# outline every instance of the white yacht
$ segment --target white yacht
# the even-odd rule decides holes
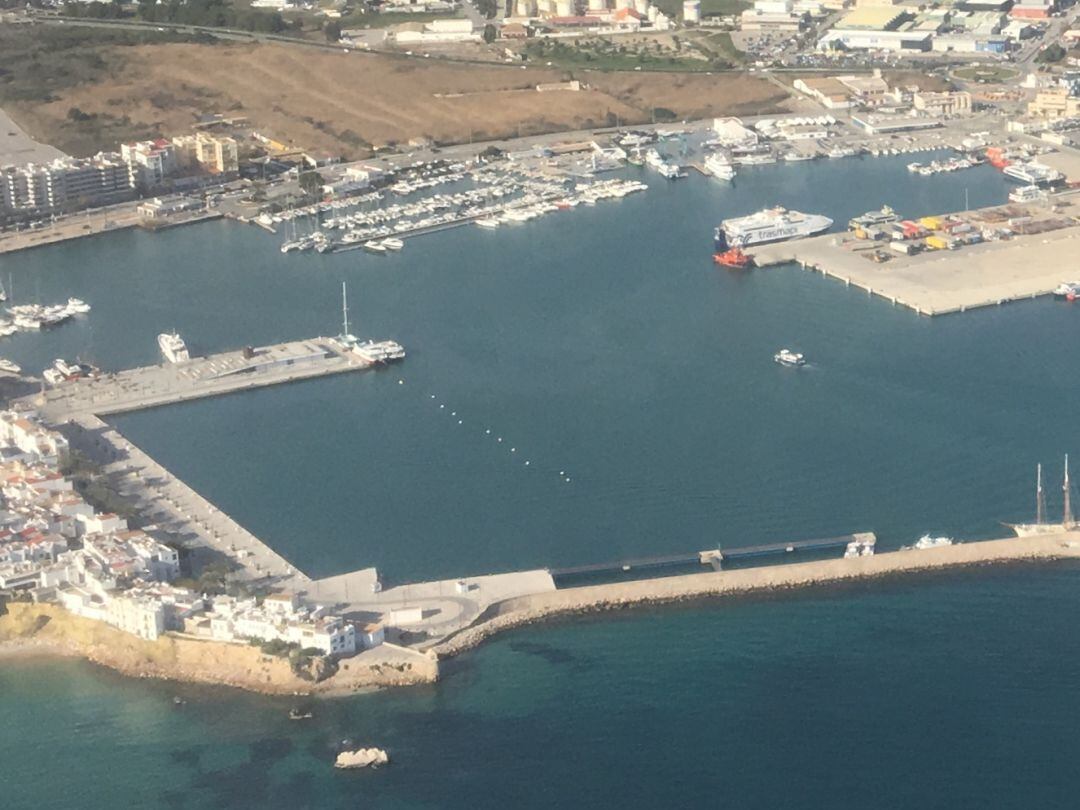
[[[921,537],[911,548],[921,550],[942,547],[955,544],[952,538],[942,536],[936,537],[926,534]]]
[[[5,372],[11,374],[19,374],[21,371],[21,367],[9,360],[0,357],[0,372]]]
[[[381,244],[387,249],[393,251],[398,251],[402,250],[404,246],[404,242],[402,239],[394,237],[390,237],[382,240]]]
[[[1047,185],[1061,181],[1065,177],[1061,172],[1036,161],[1025,163],[1013,163],[1002,169],[1005,176],[1028,185]]]
[[[794,352],[784,347],[774,355],[774,362],[785,366],[794,367],[805,365],[805,359],[803,354]]]
[[[746,216],[722,221],[716,235],[719,242],[720,231],[726,238],[727,243],[744,247],[811,236],[828,230],[834,222],[824,215],[808,214],[788,210],[780,206]]]
[[[369,240],[362,245],[364,249],[370,252],[378,254],[385,254],[387,250],[386,246],[381,242],[373,240]]]
[[[379,341],[367,340],[365,341],[358,341],[352,345],[352,351],[356,354],[374,364],[386,364],[393,361],[403,359],[406,354],[401,344],[391,340]]]
[[[735,177],[736,171],[734,167],[726,156],[722,153],[717,152],[710,155],[705,159],[704,164],[705,169],[714,177],[720,180],[729,181]]]
[[[486,229],[494,230],[501,226],[500,220],[494,217],[486,217],[475,220],[476,226]]]
[[[163,333],[158,335],[158,343],[162,353],[166,360],[171,363],[181,363],[190,360],[190,356],[188,350],[184,341],[180,335],[174,331],[171,333]]]
[[[80,299],[73,297],[69,298],[66,306],[67,310],[74,314],[86,314],[90,312],[91,306]]]
[[[652,149],[647,150],[645,156],[645,164],[651,168],[658,169],[665,163],[665,159],[658,150],[650,148]]]
[[[671,162],[666,162],[660,166],[658,170],[662,177],[671,180],[675,180],[684,178],[688,175],[683,171],[679,165]]]
[[[1026,203],[1042,201],[1046,199],[1046,192],[1037,185],[1026,185],[1017,188],[1009,192],[1008,199],[1013,202],[1020,203]]]

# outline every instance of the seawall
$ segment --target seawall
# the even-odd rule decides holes
[[[54,655],[80,657],[130,676],[229,686],[267,694],[341,695],[373,688],[435,682],[438,678],[438,661],[432,656],[386,644],[339,662],[336,673],[315,683],[296,674],[286,658],[269,655],[254,646],[197,639],[168,633],[154,641],[144,640],[98,621],[76,616],[58,606],[10,601],[0,619],[0,654]]]
[[[449,657],[476,646],[496,633],[562,615],[597,612],[642,605],[671,603],[695,599],[810,587],[818,585],[909,574],[919,572],[1016,561],[1080,558],[1080,530],[1024,538],[980,541],[930,549],[890,551],[868,557],[844,558],[570,588],[507,600],[492,607],[480,621],[430,648],[440,658]]]

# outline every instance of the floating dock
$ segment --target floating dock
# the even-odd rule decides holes
[[[142,367],[59,384],[18,401],[21,405],[36,409],[46,421],[56,423],[83,414],[104,416],[284,383],[371,368],[375,363],[345,347],[334,338],[318,337],[312,339],[221,353],[180,363]]]

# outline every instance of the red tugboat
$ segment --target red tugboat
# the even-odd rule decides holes
[[[724,251],[713,254],[713,259],[716,264],[733,269],[744,269],[753,265],[753,259],[738,247],[734,247]]]
[[[743,251],[739,245],[729,245],[722,227],[717,227],[714,234],[714,244],[715,250],[713,259],[716,264],[733,269],[745,269],[753,265],[753,259]]]

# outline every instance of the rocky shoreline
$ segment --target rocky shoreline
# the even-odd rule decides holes
[[[72,615],[58,606],[11,602],[0,617],[0,656],[52,656],[79,657],[129,676],[235,687],[264,694],[287,695],[339,696],[384,687],[432,683],[438,679],[438,663],[434,656],[390,645],[343,660],[321,674],[297,673],[286,658],[266,654],[256,647],[201,640],[170,634],[150,642],[115,629],[103,623]]]
[[[314,672],[296,672],[286,658],[266,654],[256,647],[215,642],[170,633],[151,643],[103,624],[69,614],[59,606],[9,602],[0,616],[0,656],[77,656],[129,676],[229,686],[270,695],[340,696],[382,688],[434,683],[439,679],[439,661],[472,649],[499,633],[556,618],[746,594],[773,592],[995,564],[1080,558],[1080,532],[1073,531],[1022,538],[973,542],[922,550],[893,551],[872,556],[815,561],[570,588],[510,599],[492,606],[476,623],[420,652],[388,643]]]

